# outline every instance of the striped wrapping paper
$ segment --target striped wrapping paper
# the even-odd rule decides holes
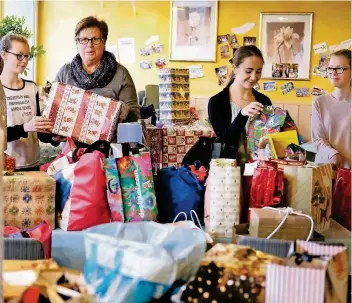
[[[239,224],[240,218],[240,207],[241,185],[241,174],[240,167],[236,167],[236,160],[230,159],[212,159],[210,165],[209,176],[208,176],[206,189],[204,214],[207,231],[214,237],[232,237],[232,229],[234,225]]]
[[[322,303],[326,302],[333,303],[343,303],[347,302],[348,265],[347,251],[346,247],[337,245],[321,244],[310,242],[300,241],[296,241],[291,250],[300,253],[306,252],[312,255],[324,256],[326,260],[321,262],[323,268],[308,268],[305,262],[305,267],[294,266],[296,267],[273,264],[267,264],[266,280],[265,302],[270,303],[301,303],[305,302],[314,303]]]
[[[287,181],[286,201],[288,206],[307,214],[311,215],[314,221],[314,229],[318,232],[322,232],[329,229],[332,210],[332,164],[310,164],[302,167],[288,166],[284,166],[284,177]]]
[[[72,137],[73,139],[84,143],[91,144],[99,140],[111,141],[116,136],[117,128],[117,123],[119,119],[123,119],[127,114],[127,105],[123,102],[97,95],[97,94],[72,86],[56,82],[52,87],[42,115],[54,121],[53,133],[65,137]]]

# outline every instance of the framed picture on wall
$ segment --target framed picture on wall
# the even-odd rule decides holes
[[[218,1],[214,0],[206,1],[187,1],[171,0],[170,41],[170,61],[203,61],[214,62],[216,61],[217,39],[217,28],[218,6]]]
[[[312,25],[313,13],[260,13],[260,37],[259,46],[263,54],[265,62],[263,69],[262,76],[265,79],[282,79],[309,80],[310,76],[310,61],[311,53]]]

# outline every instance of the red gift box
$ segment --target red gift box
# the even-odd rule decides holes
[[[4,171],[14,171],[16,167],[16,162],[15,158],[9,156],[5,154],[4,157]]]

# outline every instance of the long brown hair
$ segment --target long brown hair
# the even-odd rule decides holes
[[[236,50],[233,56],[232,61],[234,67],[239,67],[247,57],[250,57],[254,56],[260,58],[264,61],[264,59],[262,53],[259,48],[258,48],[254,45],[248,45],[246,46],[242,46]],[[232,70],[230,74],[229,82],[227,83],[231,83],[235,78],[235,74],[233,70]]]

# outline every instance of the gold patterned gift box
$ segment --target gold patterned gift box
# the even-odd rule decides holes
[[[166,68],[159,71],[159,98],[160,120],[164,125],[173,123],[180,124],[187,124],[190,120],[190,93],[189,70],[185,69]]]
[[[56,181],[44,172],[21,172],[3,176],[4,204],[4,225],[15,226],[21,228],[30,228],[35,226],[42,222],[42,220],[47,220],[53,229],[55,226],[55,199]]]

